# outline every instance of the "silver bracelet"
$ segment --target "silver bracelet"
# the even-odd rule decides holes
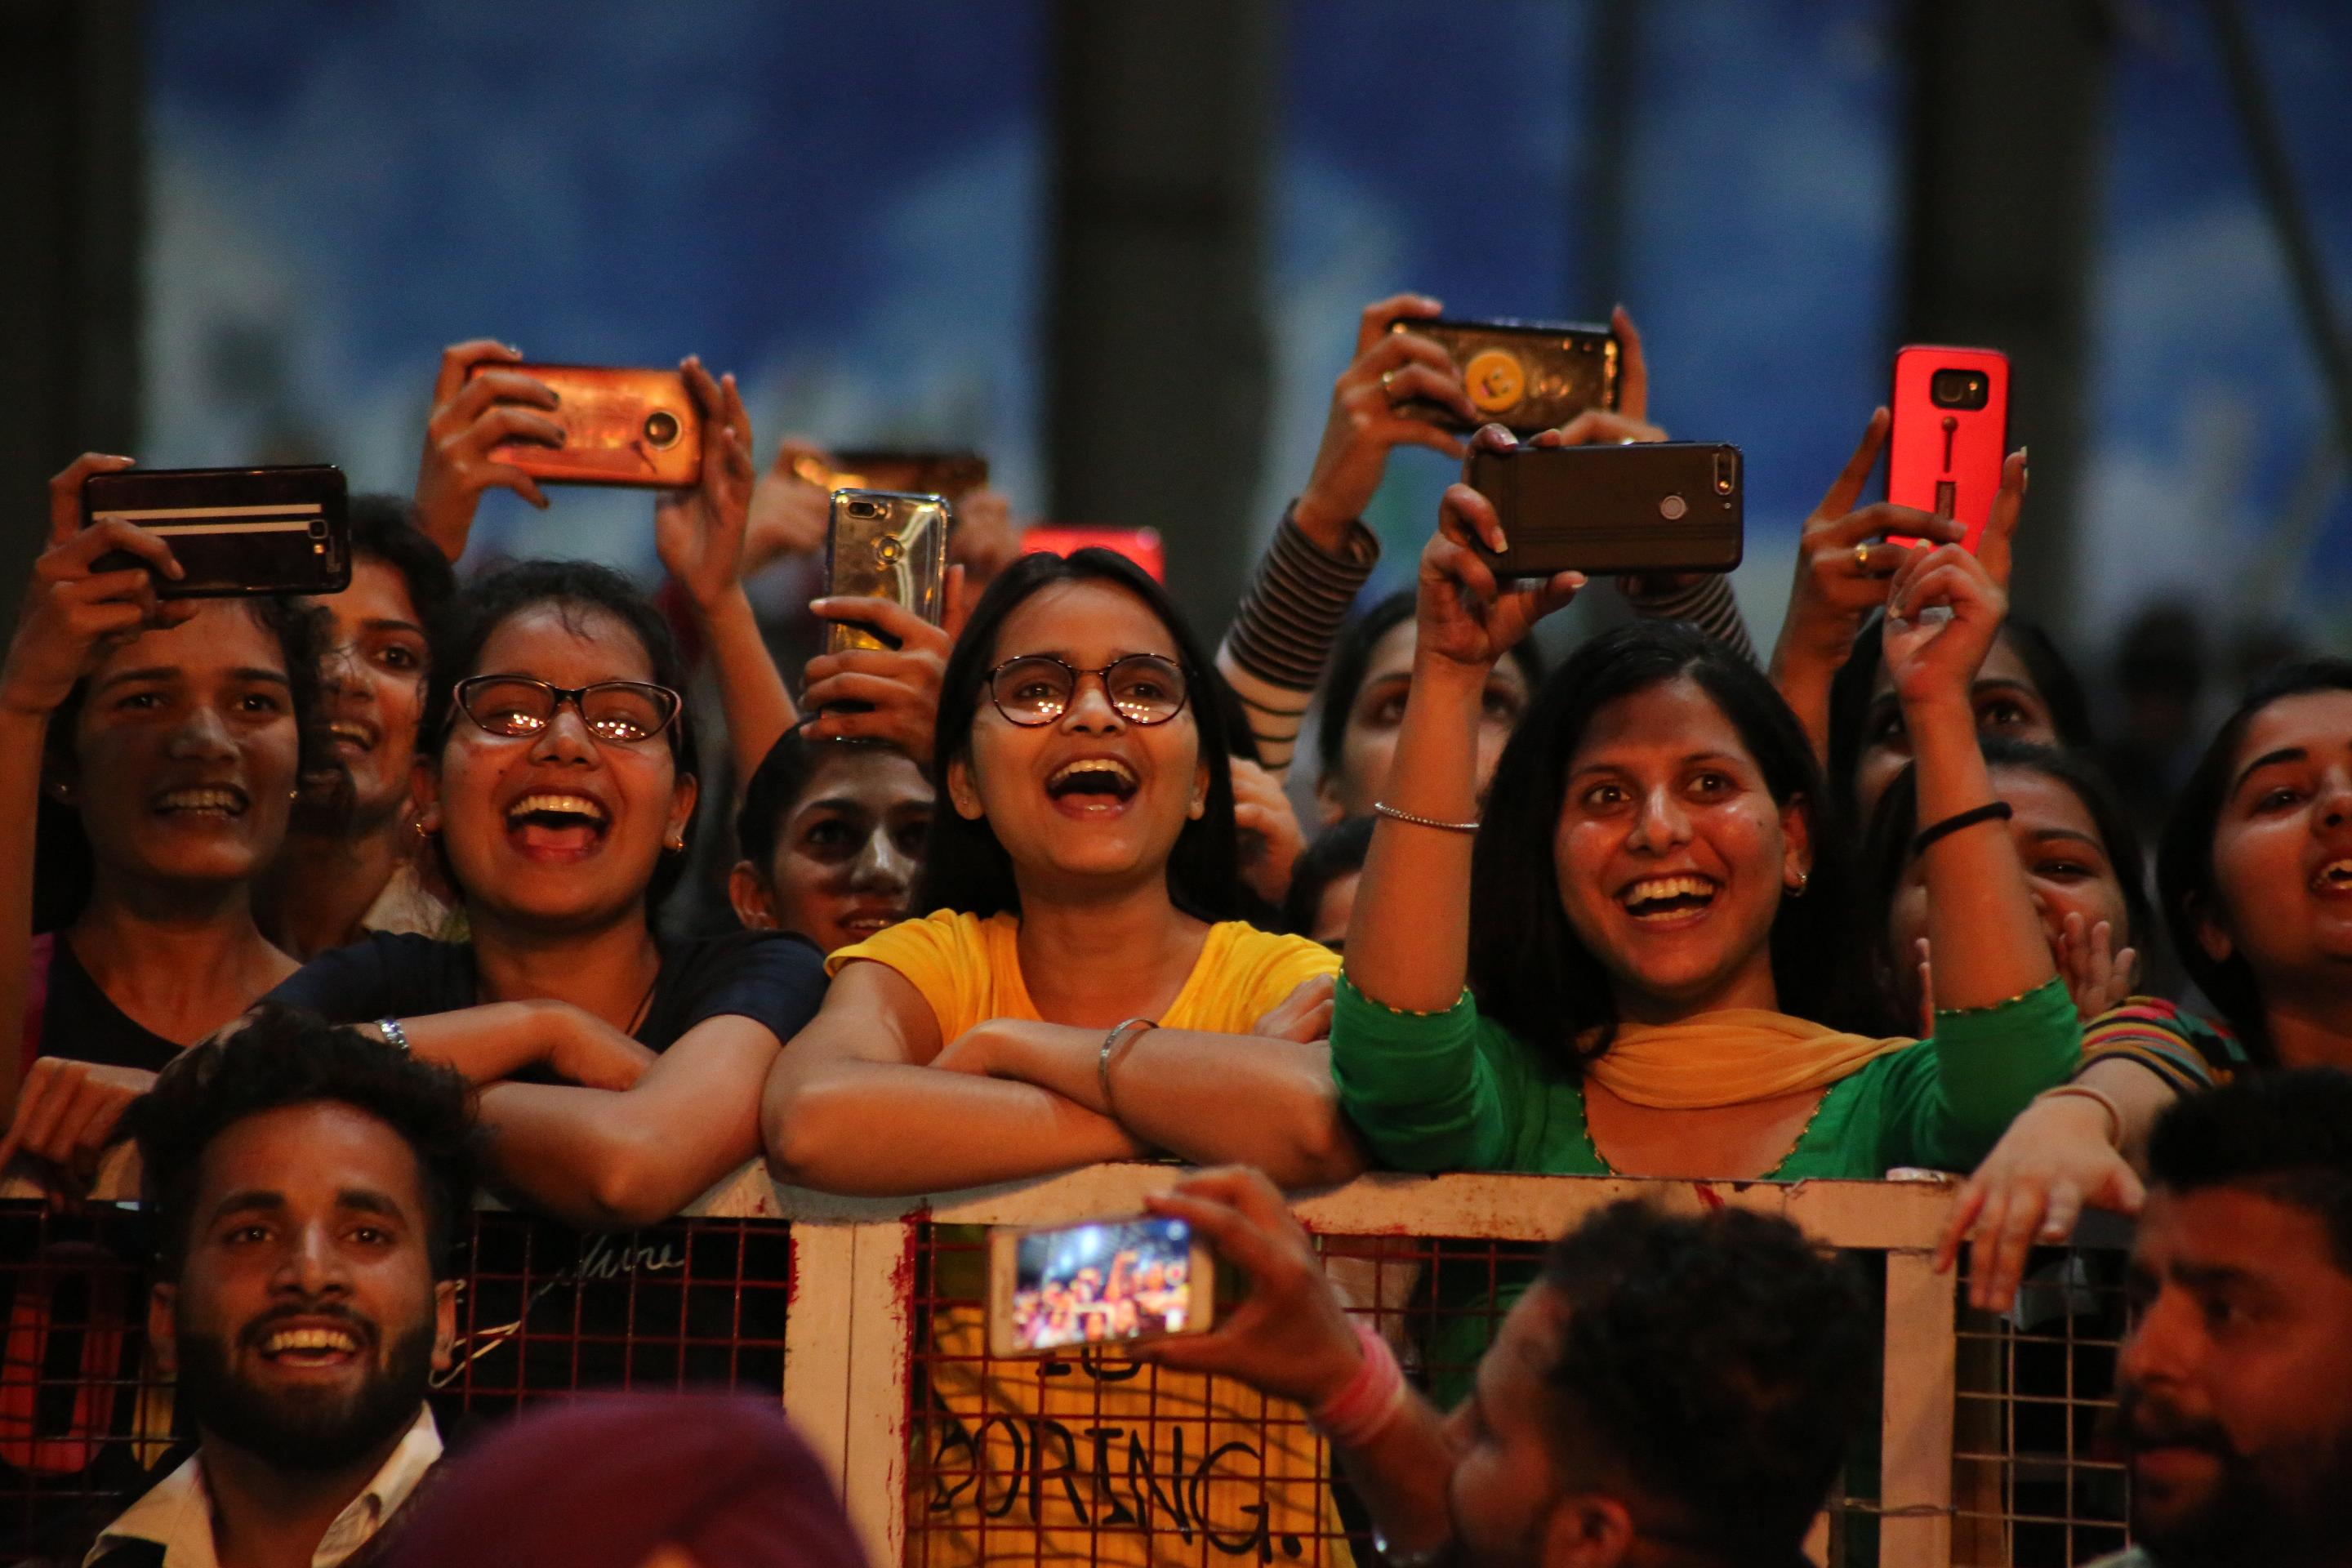
[[[382,1035],[385,1042],[404,1053],[412,1053],[411,1044],[400,1024],[395,1018],[386,1016],[376,1021],[375,1026]]]
[[[1383,802],[1376,802],[1373,808],[1377,815],[1412,825],[1451,832],[1475,834],[1480,826],[1478,821],[1451,822],[1423,816],[1391,806]]]
[[[1106,1037],[1098,1054],[1097,1064],[1098,1083],[1106,1111],[1116,1121],[1118,1116],[1111,1089],[1110,1073],[1114,1054],[1124,1045],[1158,1026],[1155,1020],[1138,1016],[1125,1020],[1114,1026]]]

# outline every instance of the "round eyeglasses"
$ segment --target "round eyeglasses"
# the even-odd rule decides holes
[[[1053,656],[1034,655],[1013,658],[987,673],[989,696],[999,712],[1016,726],[1041,726],[1056,721],[1068,710],[1082,676],[1100,678],[1112,708],[1127,721],[1146,726],[1165,723],[1183,710],[1189,694],[1183,667],[1158,655],[1132,655],[1096,669],[1079,669]]]
[[[638,744],[658,737],[675,721],[683,703],[678,693],[666,687],[635,681],[610,681],[565,689],[543,680],[509,674],[474,677],[456,684],[456,705],[482,731],[503,737],[524,738],[541,734],[552,721],[560,704],[570,702],[593,737],[607,744]]]

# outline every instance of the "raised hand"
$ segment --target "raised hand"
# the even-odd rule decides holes
[[[2084,1206],[2137,1215],[2146,1196],[2143,1183],[2115,1146],[2112,1119],[2099,1103],[2077,1095],[2041,1100],[2022,1112],[1957,1194],[1935,1259],[1939,1271],[1952,1268],[1964,1243],[1970,1246],[1970,1303],[1982,1310],[2000,1310],[2012,1302],[2032,1247],[2059,1244],[2070,1237]]]
[[[415,499],[421,528],[453,563],[463,555],[482,491],[495,487],[510,489],[541,510],[550,504],[535,480],[522,470],[488,456],[493,448],[517,440],[560,447],[564,438],[562,426],[541,411],[558,407],[556,392],[537,380],[510,370],[490,370],[467,380],[476,366],[520,363],[518,350],[481,338],[444,350],[426,430]]]
[[[141,1070],[46,1056],[35,1058],[20,1090],[13,1121],[0,1139],[0,1172],[19,1155],[40,1163],[76,1191],[85,1190],[96,1173],[99,1155],[114,1136],[121,1118],[131,1102],[152,1086],[156,1075]]]
[[[177,579],[184,574],[162,536],[118,519],[79,528],[81,486],[89,475],[132,467],[129,458],[86,453],[50,479],[49,548],[37,559],[0,675],[0,708],[44,718],[62,704],[101,649],[131,640],[147,629],[180,625],[199,612],[199,602],[158,598],[153,575]],[[113,552],[130,555],[139,563],[101,573],[93,569],[98,559]]]
[[[982,589],[1021,553],[1020,535],[1013,525],[1011,500],[1003,492],[984,486],[968,492],[953,503],[955,524],[950,538],[950,559],[964,567],[971,590]]]
[[[1235,756],[1230,762],[1235,803],[1235,826],[1243,839],[1242,873],[1244,881],[1266,902],[1279,906],[1287,891],[1296,860],[1305,848],[1304,836],[1283,784],[1255,761]]]
[[[1423,446],[1458,458],[1465,449],[1458,438],[1424,420],[1399,412],[1397,405],[1416,398],[1440,403],[1472,423],[1479,417],[1452,357],[1442,343],[1412,332],[1392,333],[1388,325],[1400,318],[1436,318],[1443,309],[1433,299],[1409,293],[1393,296],[1366,307],[1360,321],[1354,359],[1338,378],[1321,442],[1309,479],[1293,508],[1293,521],[1326,550],[1336,550],[1378,491],[1390,451],[1401,445]]]
[[[823,448],[800,437],[787,437],[780,442],[774,459],[754,485],[749,516],[744,574],[749,578],[777,560],[812,555],[824,548],[829,526],[830,495],[826,489],[808,477],[805,468],[831,472],[835,460]]]
[[[655,503],[656,549],[667,570],[705,616],[741,585],[749,515],[754,482],[750,421],[731,374],[714,381],[697,357],[689,356],[680,367],[705,421],[700,481],[695,488],[660,492]]]
[[[1980,559],[1956,543],[1910,552],[1890,584],[1883,631],[1885,663],[1897,697],[1906,707],[1920,701],[1956,699],[1963,702],[2007,612],[2007,596]]]
[[[820,655],[806,665],[800,708],[810,714],[803,733],[811,741],[858,739],[890,742],[921,766],[928,766],[932,753],[940,690],[954,634],[893,603],[877,598],[845,596],[813,600],[811,613],[829,622],[860,626],[900,645],[895,649],[849,649]],[[957,597],[952,580],[962,569],[950,567],[950,599]]]
[[[2126,1001],[2131,994],[2138,962],[2137,950],[2129,946],[2115,951],[2111,923],[2103,920],[2087,925],[2080,911],[2066,914],[2053,941],[2054,958],[2082,1020],[2086,1024]]]
[[[1438,531],[1423,551],[1418,575],[1418,655],[1481,668],[1491,667],[1540,619],[1569,604],[1587,580],[1580,573],[1561,573],[1538,584],[1502,589],[1491,567],[1472,549],[1474,540],[1496,552],[1507,549],[1507,540],[1490,500],[1465,483],[1448,488],[1442,501]],[[1512,446],[1511,436],[1499,426],[1488,425],[1475,434],[1473,443],[1500,449]]]

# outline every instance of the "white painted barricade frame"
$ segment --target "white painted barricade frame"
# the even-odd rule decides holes
[[[1953,1279],[1933,1272],[1933,1252],[1951,1200],[1949,1181],[1748,1183],[1466,1173],[1432,1177],[1375,1173],[1337,1188],[1291,1195],[1291,1208],[1310,1231],[1330,1236],[1544,1242],[1609,1203],[1637,1196],[1688,1214],[1732,1205],[1786,1217],[1824,1246],[1885,1254],[1885,1346],[1881,1440],[1881,1562],[1887,1568],[1946,1568],[1952,1535],[1956,1295]],[[898,1568],[903,1558],[916,1226],[919,1223],[1034,1226],[1130,1213],[1188,1173],[1180,1166],[1132,1163],[1097,1166],[1034,1181],[919,1198],[854,1199],[778,1186],[753,1167],[707,1194],[688,1213],[793,1221],[793,1286],[787,1320],[784,1405],[842,1480],[844,1501],[877,1568]]]

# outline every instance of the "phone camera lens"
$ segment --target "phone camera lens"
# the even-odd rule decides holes
[[[1937,370],[1930,378],[1930,401],[1937,406],[1966,409],[1986,407],[1989,398],[1989,381],[1984,374],[1958,368]]]
[[[646,438],[653,446],[658,448],[665,448],[676,443],[681,433],[681,423],[676,415],[665,410],[656,410],[646,416],[644,427]]]

